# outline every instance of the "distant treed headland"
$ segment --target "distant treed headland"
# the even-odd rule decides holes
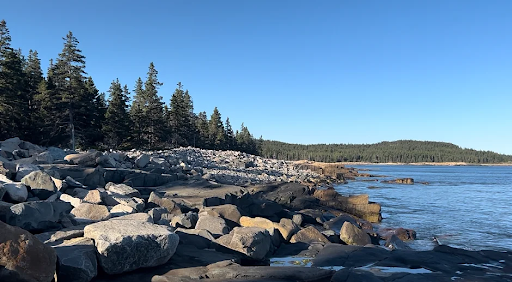
[[[325,144],[309,145],[291,144],[275,141],[264,141],[262,145],[262,156],[272,158],[288,160],[308,160],[324,162],[353,162],[386,163],[451,162],[461,162],[483,164],[512,162],[512,156],[500,154],[488,151],[479,151],[471,149],[463,149],[451,143],[424,141],[401,140],[392,142],[383,142],[375,144],[365,144],[361,145],[353,144]]]
[[[153,63],[150,63],[145,82],[140,77],[135,83],[133,100],[130,105],[130,89],[117,79],[113,81],[108,91],[110,95],[107,102],[104,93],[99,92],[92,79],[85,71],[85,57],[78,47],[79,41],[70,31],[64,39],[64,46],[55,61],[51,60],[46,77],[44,77],[37,51],[30,50],[26,58],[20,49],[11,48],[11,37],[5,21],[0,21],[0,140],[16,136],[36,144],[51,146],[71,147],[75,144],[80,148],[147,149],[158,149],[182,146],[194,146],[207,149],[238,150],[254,154],[258,153],[257,143],[247,128],[242,124],[240,130],[234,132],[227,117],[224,122],[219,111],[216,107],[208,120],[206,112],[194,113],[193,102],[188,90],[183,90],[181,83],[178,84],[168,105],[162,101],[162,97],[158,95],[158,89],[162,84],[157,78],[158,73]]]

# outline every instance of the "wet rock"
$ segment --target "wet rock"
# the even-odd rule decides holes
[[[107,207],[106,206],[87,203],[82,203],[77,207],[71,210],[71,213],[78,222],[83,223],[88,223],[105,220],[110,219],[111,215]]]
[[[59,266],[57,274],[59,282],[87,282],[96,276],[98,272],[96,254],[96,249],[92,240],[87,238],[76,238],[64,241],[61,243],[53,247],[58,257]]]
[[[221,236],[229,233],[230,229],[225,220],[219,217],[200,214],[199,218],[195,227],[195,229],[201,230],[202,229],[207,230],[215,236]]]
[[[409,250],[412,249],[395,235],[393,233],[390,238],[386,240],[385,245],[388,248],[392,250],[399,249],[405,250]]]
[[[400,240],[405,241],[415,240],[416,238],[416,233],[415,231],[411,229],[397,228],[396,229],[390,228],[383,228],[378,230],[378,233],[380,237],[384,240],[388,240],[390,238],[394,235],[396,235]]]
[[[49,282],[53,280],[56,268],[56,264],[57,260],[55,252],[51,247],[47,246],[41,242],[30,233],[20,228],[11,226],[0,221],[0,254],[0,281],[39,282]]]
[[[10,207],[11,212],[8,216],[7,223],[11,225],[20,227],[31,232],[39,232],[54,228],[59,228],[62,226],[58,222],[68,214],[72,208],[71,204],[63,202],[57,202],[35,201],[33,202],[20,203]]]
[[[401,179],[387,180],[382,180],[381,183],[399,184],[406,184],[410,185],[414,184],[414,179],[412,178],[399,178]]]
[[[302,229],[292,236],[290,240],[290,243],[296,243],[301,242],[311,244],[315,242],[319,242],[328,244],[330,242],[322,233],[312,226],[309,226],[303,229]]]
[[[29,174],[21,179],[21,182],[27,186],[31,187],[31,191],[34,195],[40,199],[44,200],[46,199],[56,192],[57,192],[57,188],[51,176],[41,171],[34,171]]]
[[[229,281],[232,279],[246,279],[246,281],[269,281],[273,282],[278,281],[296,281],[300,282],[313,281],[329,281],[335,271],[325,269],[288,266],[258,266],[222,265],[219,267],[215,267],[209,266],[209,269],[206,275],[210,278],[225,281]]]
[[[268,256],[271,252],[272,240],[269,232],[265,229],[257,227],[235,227],[230,233],[221,237],[216,240],[217,243],[229,249],[236,251],[256,260],[261,260]]]
[[[356,226],[349,222],[345,222],[342,227],[340,233],[340,239],[345,243],[348,245],[359,245],[363,246],[369,244],[371,244],[371,240],[368,234],[364,231],[360,229]]]
[[[4,188],[5,193],[3,199],[6,201],[14,203],[19,203],[24,202],[27,200],[28,196],[28,190],[26,186],[24,184],[20,183],[3,183],[5,184],[0,184],[0,186]]]
[[[336,272],[332,277],[330,281],[333,282],[355,282],[359,281],[372,282],[382,282],[384,281],[380,279],[371,272],[369,271],[358,269],[350,268],[346,268]]]
[[[145,222],[133,220],[111,220],[92,224],[85,227],[84,232],[84,237],[93,239],[96,247],[98,260],[104,271],[109,274],[114,274],[126,272],[145,267],[151,267],[160,265],[168,261],[174,253],[179,241],[179,236],[170,231],[165,227]]]

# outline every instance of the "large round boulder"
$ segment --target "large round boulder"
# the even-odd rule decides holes
[[[160,265],[166,263],[172,256],[175,252],[179,241],[178,235],[163,226],[153,224],[137,220],[109,220],[88,225],[84,229],[84,237],[93,239],[95,243],[99,263],[103,269],[108,274],[116,274],[126,272],[145,267],[151,267]]]
[[[371,244],[371,239],[369,235],[364,231],[358,228],[358,227],[347,221],[343,225],[340,231],[340,239],[348,245],[359,245],[363,246],[369,244]]]

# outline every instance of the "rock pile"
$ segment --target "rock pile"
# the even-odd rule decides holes
[[[267,159],[236,152],[223,152],[186,148],[155,152],[71,152],[53,148],[44,148],[13,138],[0,143],[0,281],[52,281],[55,277],[60,281],[185,281],[192,279],[208,278],[226,281],[240,279],[258,279],[250,281],[331,281],[335,271],[317,268],[268,267],[270,257],[295,255],[314,258],[318,253],[323,255],[314,263],[322,266],[322,257],[330,256],[328,250],[344,246],[349,248],[382,249],[376,246],[383,240],[394,249],[405,249],[407,245],[402,240],[414,239],[415,232],[405,229],[374,231],[371,222],[380,220],[380,205],[368,201],[368,196],[343,197],[334,190],[315,187],[310,184],[331,181],[332,177],[297,169],[291,163]],[[346,264],[348,255],[336,259]]]

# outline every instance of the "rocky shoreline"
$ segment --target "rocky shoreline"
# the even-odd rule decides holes
[[[405,242],[416,237],[415,231],[401,228],[377,230],[372,223],[382,220],[380,204],[371,202],[367,195],[346,197],[333,190],[330,185],[366,175],[340,165],[309,162],[290,162],[268,159],[239,152],[203,150],[191,148],[147,152],[134,150],[125,152],[72,152],[53,147],[45,148],[14,138],[0,142],[0,281],[191,281],[199,279],[210,281],[434,281],[512,281],[512,256],[510,252],[484,251],[468,251],[441,245],[430,251],[412,251]]]

